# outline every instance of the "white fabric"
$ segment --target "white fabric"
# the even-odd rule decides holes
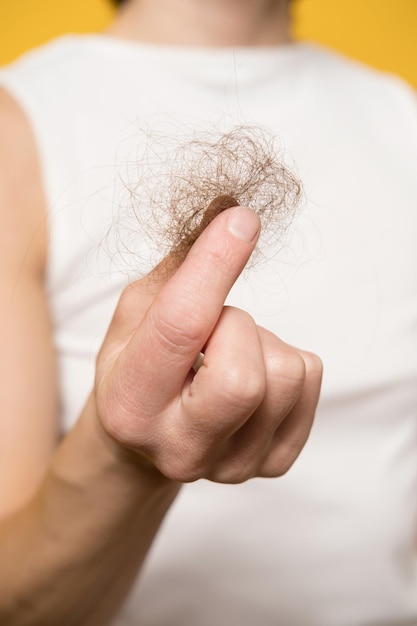
[[[417,475],[417,117],[413,92],[398,79],[382,75],[311,45],[291,45],[279,49],[195,50],[138,45],[102,36],[70,36],[37,50],[0,73],[0,82],[17,98],[31,120],[38,143],[50,212],[51,246],[48,284],[61,370],[63,422],[68,429],[78,415],[93,380],[94,358],[124,283],[152,262],[133,223],[127,248],[138,247],[140,256],[113,255],[115,239],[112,224],[128,195],[123,183],[134,181],[135,154],[141,154],[146,131],[180,135],[184,128],[229,127],[239,122],[260,124],[279,137],[289,163],[295,166],[305,185],[306,202],[280,254],[242,279],[230,299],[288,342],[319,353],[326,366],[322,396],[313,433],[299,460],[286,476],[277,480],[254,480],[239,486],[221,486],[202,481],[186,487],[173,507],[154,546],[140,582],[116,620],[117,626],[254,626],[364,626],[417,624],[416,511]]]

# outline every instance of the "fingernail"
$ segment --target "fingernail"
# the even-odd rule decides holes
[[[228,229],[233,235],[246,242],[250,243],[254,241],[258,234],[260,229],[260,222],[258,217],[254,211],[246,207],[237,207],[230,214],[227,225]]]

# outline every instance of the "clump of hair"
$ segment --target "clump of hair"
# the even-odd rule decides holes
[[[262,227],[255,260],[261,252],[265,241],[278,246],[295,213],[301,197],[301,185],[299,180],[284,163],[273,138],[258,127],[239,126],[223,134],[212,132],[196,132],[186,140],[161,135],[148,137],[145,150],[136,156],[135,171],[136,180],[133,184],[131,169],[124,187],[129,190],[129,222],[134,215],[136,224],[136,237],[146,236],[152,240],[160,258],[170,252],[179,264],[199,235],[215,216],[224,209],[240,204],[251,207],[260,217]],[[129,243],[119,235],[124,247],[131,246],[132,236]]]

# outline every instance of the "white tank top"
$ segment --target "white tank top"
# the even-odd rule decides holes
[[[280,253],[239,282],[230,299],[286,341],[321,355],[325,368],[322,397],[310,441],[289,474],[277,480],[256,479],[239,486],[222,486],[203,481],[185,487],[166,518],[141,577],[115,623],[119,626],[348,626],[417,624],[416,536],[417,532],[417,112],[412,91],[396,79],[378,74],[311,45],[291,45],[276,49],[196,50],[142,45],[97,35],[64,37],[32,53],[0,72],[0,81],[20,103],[33,125],[42,164],[49,211],[50,249],[48,288],[60,365],[63,427],[71,428],[93,383],[94,359],[124,283],[149,268],[153,260],[137,226],[124,218],[129,214],[127,186],[139,179],[144,138],[148,130],[162,137],[181,133],[184,128],[226,127],[240,123],[260,124],[276,135],[304,182],[307,200]],[[119,241],[115,224],[122,225]]]

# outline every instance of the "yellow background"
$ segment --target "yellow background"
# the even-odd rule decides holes
[[[315,40],[382,69],[397,73],[417,87],[417,0],[295,0],[295,33],[298,38]],[[65,32],[82,32],[105,28],[114,10],[108,0],[2,0],[0,7],[0,64],[8,62],[26,50]]]

